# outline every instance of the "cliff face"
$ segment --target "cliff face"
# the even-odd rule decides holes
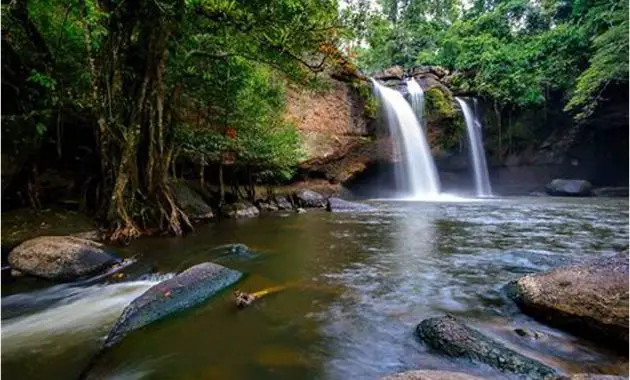
[[[318,91],[290,88],[287,93],[287,118],[297,126],[302,139],[302,147],[306,157],[299,167],[298,179],[323,178],[335,184],[347,182],[376,161],[387,160],[391,150],[391,144],[376,136],[375,124],[366,111],[366,99],[360,95],[355,82],[342,81],[330,78],[329,83],[331,88],[327,91]]]

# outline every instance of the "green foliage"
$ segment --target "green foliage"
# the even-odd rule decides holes
[[[453,85],[456,89],[475,93],[504,107],[521,109],[540,106],[550,102],[550,94],[564,93],[568,99],[566,109],[575,112],[577,118],[584,118],[591,114],[601,99],[601,94],[609,83],[628,83],[628,2],[617,0],[549,0],[538,3],[525,0],[511,0],[491,2],[477,1],[468,9],[466,3],[457,1],[433,2],[422,0],[380,0],[382,13],[363,11],[369,26],[362,34],[364,42],[359,49],[358,65],[366,71],[371,72],[394,65],[409,67],[421,65],[440,65],[458,73]]]
[[[425,91],[425,111],[428,119],[439,119],[452,118],[456,116],[458,111],[454,108],[454,101],[450,95],[451,94],[446,93],[438,87],[433,87]]]
[[[250,62],[242,58],[236,57],[223,60],[203,71],[186,70],[186,82],[189,92],[197,94],[198,99],[193,100],[195,107],[189,107],[188,112],[198,113],[195,123],[183,123],[177,126],[177,143],[182,149],[181,153],[206,164],[219,163],[229,156],[235,165],[253,170],[266,179],[280,178],[285,179],[292,174],[292,169],[301,158],[299,135],[295,127],[284,120],[285,95],[284,91],[285,81],[279,78],[277,74],[260,64]],[[204,113],[202,108],[209,102],[208,111]]]
[[[590,64],[587,69],[580,74],[572,97],[566,108],[570,110],[578,109],[577,118],[582,119],[591,115],[600,99],[601,94],[608,84],[612,82],[628,82],[629,67],[628,62],[629,53],[628,44],[629,25],[628,16],[628,1],[599,1],[597,5],[589,10],[586,16],[588,30],[595,32],[592,42],[594,53],[590,58]],[[601,33],[596,32],[603,29]]]

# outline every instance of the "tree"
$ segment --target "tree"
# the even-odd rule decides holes
[[[24,79],[30,92],[44,94],[38,101],[31,95],[21,100],[15,111],[21,115],[39,114],[42,121],[33,120],[34,125],[49,126],[54,119],[51,106],[61,115],[68,108],[75,109],[83,121],[92,124],[99,165],[97,178],[98,210],[112,230],[112,239],[123,241],[154,229],[179,234],[190,228],[190,222],[174,198],[169,182],[169,169],[177,150],[178,137],[191,135],[180,127],[190,124],[185,111],[191,99],[206,106],[209,123],[215,126],[220,118],[225,119],[224,128],[240,118],[251,123],[238,113],[253,109],[246,107],[232,109],[217,96],[202,99],[216,88],[202,89],[189,82],[200,72],[216,83],[231,65],[241,65],[240,59],[280,73],[289,80],[307,84],[314,73],[324,70],[328,54],[320,51],[321,45],[337,43],[339,26],[336,1],[284,0],[269,2],[225,0],[150,0],[128,1],[106,0],[33,0],[13,2],[5,7],[3,21],[9,20],[7,29],[3,29],[3,44],[8,44],[30,76]],[[219,134],[199,138],[221,152],[232,144]],[[262,118],[247,127],[279,128],[277,123]],[[224,95],[225,101],[239,99]],[[245,70],[249,75],[255,75],[256,70]],[[3,75],[10,68],[4,64]],[[232,82],[228,78],[226,92]]]

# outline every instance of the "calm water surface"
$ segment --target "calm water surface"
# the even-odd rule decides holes
[[[628,374],[628,361],[557,330],[546,327],[522,315],[500,292],[505,283],[522,275],[609,254],[628,245],[628,201],[608,199],[508,198],[493,200],[446,203],[374,202],[374,212],[333,214],[315,210],[303,215],[285,214],[240,221],[228,221],[201,227],[191,236],[183,238],[154,238],[135,242],[121,253],[126,257],[141,253],[138,264],[155,266],[159,274],[133,281],[80,286],[64,285],[43,288],[41,283],[3,286],[2,307],[2,373],[10,379],[70,379],[77,376],[126,304],[158,281],[199,262],[212,260],[211,247],[227,243],[243,243],[262,254],[253,260],[234,260],[221,263],[249,274],[236,287],[250,292],[277,285],[287,285],[285,290],[262,299],[251,307],[237,312],[229,291],[205,304],[131,334],[122,343],[101,357],[90,378],[137,379],[369,379],[409,369],[445,369],[498,378],[504,376],[485,366],[441,357],[427,348],[414,337],[414,328],[422,319],[450,313],[521,352],[533,356],[567,372],[596,372]],[[519,327],[537,330],[544,336],[537,340],[519,337],[512,331]]]

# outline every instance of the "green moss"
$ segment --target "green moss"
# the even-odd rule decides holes
[[[373,95],[371,87],[367,81],[362,81],[358,79],[354,79],[352,83],[352,87],[356,89],[359,95],[364,101],[364,106],[365,116],[372,119],[376,118],[378,103],[376,99]]]
[[[425,109],[428,118],[433,120],[447,118],[454,118],[458,112],[455,108],[451,94],[444,92],[440,87],[432,87],[425,92]]]

